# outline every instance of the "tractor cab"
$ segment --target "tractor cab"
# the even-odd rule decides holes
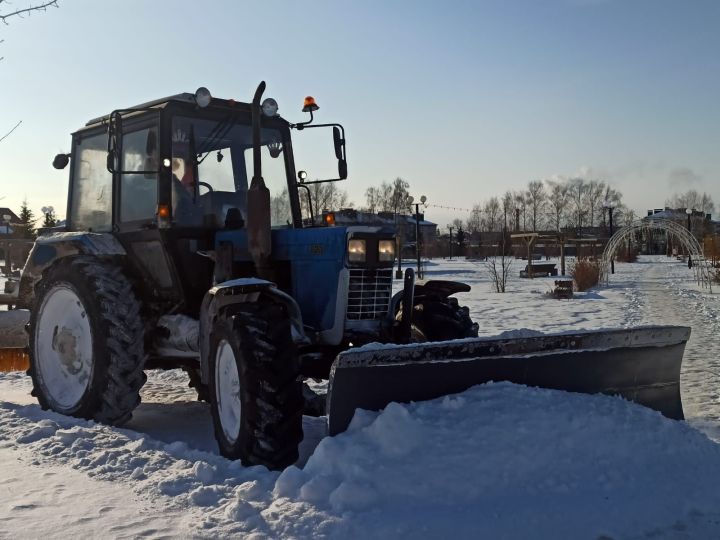
[[[317,105],[312,97],[305,98],[303,110],[311,115],[309,121],[293,125],[278,115],[278,105],[271,97],[257,104],[214,98],[207,89],[201,88],[194,94],[184,93],[157,100],[91,120],[74,134],[71,154],[58,154],[53,165],[61,169],[71,161],[67,230],[112,233],[131,255],[130,261],[144,277],[145,292],[164,302],[184,304],[184,310],[190,314],[196,313],[204,294],[216,281],[255,273],[249,251],[247,232],[251,229],[248,214],[250,185],[259,170],[269,197],[268,221],[270,230],[312,228],[316,219],[303,219],[298,187],[306,187],[304,172],[296,173],[290,129],[332,128],[335,154],[338,160],[338,178],[323,181],[343,180],[347,177],[344,130],[339,124],[311,125]],[[237,248],[234,258],[238,264],[219,268],[221,275],[214,275],[218,233],[234,231],[226,236]],[[306,188],[302,195],[310,197],[310,190]]]

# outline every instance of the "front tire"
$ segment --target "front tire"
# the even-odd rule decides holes
[[[284,306],[262,298],[256,302],[232,306],[219,315],[210,337],[210,395],[215,434],[221,454],[230,459],[240,459],[244,465],[263,465],[270,469],[283,469],[298,460],[298,446],[303,437],[302,418],[304,404],[298,359],[292,338],[290,322]]]
[[[457,299],[453,297],[444,298],[429,298],[421,300],[413,309],[412,334],[413,340],[420,341],[444,341],[478,336],[478,324],[471,321],[468,307],[458,305]]]
[[[131,285],[119,267],[88,258],[79,258],[68,261],[62,261],[40,281],[30,319],[30,374],[33,384],[32,393],[38,400],[43,409],[51,409],[59,413],[109,424],[121,424],[128,420],[140,400],[139,392],[146,379],[143,369],[144,357],[143,342],[144,332],[139,305]]]

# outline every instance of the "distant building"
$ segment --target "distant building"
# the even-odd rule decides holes
[[[394,229],[401,237],[403,246],[414,248],[416,239],[416,222],[415,215],[397,214],[390,212],[371,213],[354,209],[343,209],[335,212],[335,225],[350,226],[354,225],[383,226]],[[420,213],[419,227],[421,244],[427,244],[437,239],[437,224],[424,219],[424,214]]]
[[[8,208],[0,207],[0,235],[10,235],[14,233],[14,230],[11,224],[15,224],[20,222],[20,218],[11,210]]]
[[[720,233],[720,222],[712,220],[712,215],[698,210],[692,210],[689,217],[691,231],[701,244],[706,236]],[[658,230],[654,232],[640,244],[642,252],[653,254],[671,252],[676,246],[673,245],[672,239],[668,239],[666,232]],[[671,220],[684,227],[688,227],[688,216],[686,208],[666,208],[649,209],[647,212],[647,217],[661,218]]]

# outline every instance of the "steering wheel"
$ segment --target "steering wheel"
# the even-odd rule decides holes
[[[206,182],[198,181],[198,185],[203,187],[207,188],[210,193],[212,193],[214,190],[212,186]]]

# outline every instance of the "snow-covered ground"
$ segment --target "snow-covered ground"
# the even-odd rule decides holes
[[[691,273],[683,263],[661,257],[647,257],[635,264],[619,264],[609,286],[562,301],[546,297],[554,278],[522,280],[516,276],[524,261],[515,262],[507,294],[493,294],[483,262],[434,260],[428,267],[427,278],[457,279],[473,284],[473,291],[460,295],[485,336],[524,328],[545,331],[666,323],[692,325],[692,336],[686,350],[682,379],[686,423],[669,420],[654,411],[612,397],[579,395],[499,383],[478,386],[456,396],[407,405],[392,404],[380,413],[359,412],[347,433],[326,438],[323,419],[305,418],[305,439],[298,465],[280,473],[227,461],[217,454],[207,405],[196,402],[183,372],[152,373],[134,418],[124,428],[112,428],[41,411],[29,393],[30,384],[22,373],[0,375],[0,538],[92,536],[278,537],[383,538],[711,538],[720,536],[720,395],[719,298],[693,283]]]

